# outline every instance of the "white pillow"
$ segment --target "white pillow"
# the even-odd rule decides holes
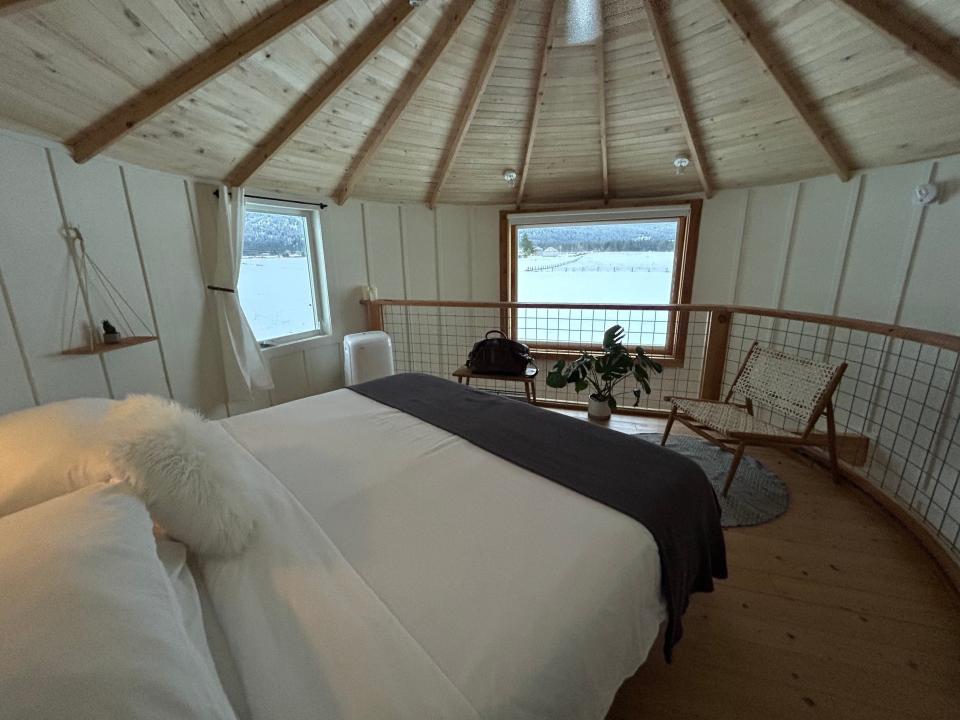
[[[158,557],[149,516],[142,502],[122,484],[90,486],[0,519],[0,635],[3,651],[0,655],[0,713],[5,720],[135,718],[139,720],[236,720],[220,683],[189,640],[169,580]]]
[[[127,482],[137,495],[143,499],[153,517],[170,535],[201,555],[231,556],[241,552],[249,542],[256,527],[256,510],[242,465],[238,460],[239,447],[220,426],[205,420],[198,414],[171,401],[148,395],[133,395],[111,407],[105,422],[113,441],[109,454],[114,476]]]
[[[0,417],[0,517],[45,501],[92,483],[107,481],[110,470],[107,455],[108,446],[102,428],[103,418],[114,401],[103,399],[75,399],[23,410]]]

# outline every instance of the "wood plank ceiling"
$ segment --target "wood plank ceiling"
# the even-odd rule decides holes
[[[566,0],[426,0],[415,7],[402,0],[0,0],[0,123],[63,140],[81,162],[102,153],[149,167],[283,193],[405,201],[512,204],[656,196],[780,182],[831,173],[844,180],[854,170],[960,152],[960,1],[937,0],[602,0],[603,35],[592,45],[566,43]],[[679,153],[690,157],[692,167],[678,176],[672,162]],[[505,169],[516,169],[520,181],[512,188],[501,178]]]

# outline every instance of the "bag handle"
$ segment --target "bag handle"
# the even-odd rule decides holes
[[[502,337],[506,338],[505,334],[501,331],[496,329],[492,330],[490,330],[485,334],[485,338],[489,338],[492,333],[496,333],[500,335]]]

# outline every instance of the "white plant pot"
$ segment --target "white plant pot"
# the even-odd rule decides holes
[[[598,400],[590,396],[588,403],[588,415],[591,419],[598,420],[608,420],[611,416],[611,410],[606,400]]]

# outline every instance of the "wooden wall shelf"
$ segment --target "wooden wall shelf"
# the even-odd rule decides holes
[[[107,344],[100,342],[96,343],[92,349],[87,345],[63,351],[63,355],[97,355],[131,346],[138,345],[159,340],[157,336],[129,336],[121,339],[120,343],[111,344]]]

